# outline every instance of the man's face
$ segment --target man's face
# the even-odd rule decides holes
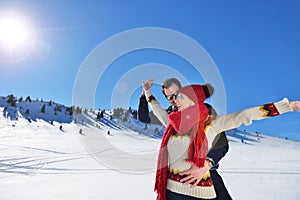
[[[169,88],[164,88],[164,93],[170,103],[174,106],[176,106],[175,100],[175,96],[171,96],[174,94],[179,90],[179,87],[175,84],[173,82]]]

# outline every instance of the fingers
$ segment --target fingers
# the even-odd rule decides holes
[[[191,175],[189,176],[184,178],[180,180],[180,182],[186,185],[191,184],[192,187],[197,186],[201,180],[201,178],[199,179]]]
[[[189,175],[191,174],[190,170],[187,170],[179,173],[180,176]]]
[[[181,179],[180,182],[186,184],[190,184],[196,181],[197,179],[192,172],[192,170],[188,170],[184,171],[178,174],[181,176],[187,175],[186,177]]]
[[[142,81],[142,84],[143,88],[147,87],[148,84],[146,80],[146,82],[144,81]]]
[[[150,82],[154,82],[154,79],[152,78],[150,78],[146,81]]]
[[[196,179],[196,181],[193,185],[193,186],[197,186],[201,180],[202,179]]]
[[[147,85],[149,83],[153,83],[154,81],[154,79],[152,78],[150,78],[146,80]],[[143,80],[143,82],[144,82],[144,81]]]
[[[181,176],[187,175],[186,177],[181,179],[180,182],[184,184],[192,184],[192,186],[196,186],[201,180],[202,176],[200,178],[199,175],[199,170],[195,170],[195,167],[192,167],[191,169],[184,171],[178,174]]]
[[[150,91],[154,83],[152,78],[150,78],[146,81],[143,80],[142,83],[143,90],[148,91],[149,89]]]
[[[180,182],[182,182],[182,183],[187,181],[191,179],[192,178],[194,177],[190,175],[186,177],[181,179]]]
[[[190,184],[197,180],[196,178],[191,175],[188,176],[180,180],[180,182],[186,184]]]
[[[142,85],[145,86],[150,86],[148,85],[152,86],[154,84],[154,80],[151,78],[149,78],[149,79],[145,81],[143,79],[142,81]]]

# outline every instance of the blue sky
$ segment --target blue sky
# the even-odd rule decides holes
[[[108,1],[34,0],[16,1],[12,0],[8,1],[2,0],[0,4],[0,12],[1,16],[11,10],[24,16],[32,25],[34,32],[34,46],[27,56],[17,62],[8,62],[6,54],[1,51],[0,62],[0,95],[5,96],[12,93],[19,97],[25,97],[29,95],[33,98],[41,98],[72,106],[72,100],[74,85],[81,67],[91,53],[105,41],[114,36],[128,30],[147,27],[157,27],[176,31],[192,39],[201,45],[209,55],[219,70],[224,86],[226,94],[226,112],[233,112],[248,107],[279,100],[286,97],[292,100],[300,100],[299,89],[300,81],[298,77],[299,73],[300,31],[300,2],[295,0],[243,1],[234,0],[224,1],[206,1],[202,0],[182,1],[134,0],[126,1],[116,0]],[[194,70],[192,65],[183,58],[173,53],[157,49],[144,48],[121,55],[110,64],[99,80],[95,94],[95,108],[101,108],[110,109],[112,105],[112,92],[114,88],[120,92],[128,90],[126,83],[121,84],[116,88],[121,78],[139,66],[151,68],[151,64],[167,66],[182,75],[188,83],[203,83],[204,79]],[[258,122],[246,129],[284,136],[296,133],[300,136],[300,113],[290,113],[279,117],[262,122]],[[138,100],[141,90],[136,86],[128,99],[118,105],[118,94],[113,98],[118,106],[137,108]],[[158,81],[153,92],[165,107],[167,103],[162,97]],[[152,74],[148,75],[156,80],[161,79],[166,75],[157,70]],[[141,81],[148,77],[137,72],[135,80]],[[101,60],[107,55],[97,55]]]

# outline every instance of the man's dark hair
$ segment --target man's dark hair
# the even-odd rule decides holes
[[[175,78],[169,78],[165,80],[162,84],[162,88],[164,89],[165,88],[169,88],[172,84],[172,83],[176,84],[180,89],[182,86],[179,80]]]

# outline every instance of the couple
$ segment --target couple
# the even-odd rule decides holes
[[[238,112],[222,116],[216,116],[211,107],[203,102],[212,95],[213,89],[209,84],[203,85],[191,85],[183,87],[173,82],[168,85],[168,80],[163,83],[163,92],[168,100],[174,102],[173,109],[174,111],[169,114],[162,108],[151,94],[150,91],[153,85],[153,80],[150,79],[143,83],[143,89],[146,100],[151,107],[154,113],[166,126],[159,153],[156,177],[155,190],[158,194],[157,199],[161,200],[180,199],[192,200],[201,199],[232,199],[227,191],[221,178],[215,170],[208,170],[225,155],[228,149],[228,144],[225,136],[226,144],[221,148],[217,150],[211,147],[216,147],[220,140],[214,141],[215,138],[223,138],[221,137],[216,137],[220,132],[239,127],[241,124],[250,125],[253,120],[258,120],[295,110],[300,111],[300,102],[290,102],[286,99],[276,103],[271,103],[256,107],[251,108]],[[217,152],[216,161],[208,155],[212,152]]]

